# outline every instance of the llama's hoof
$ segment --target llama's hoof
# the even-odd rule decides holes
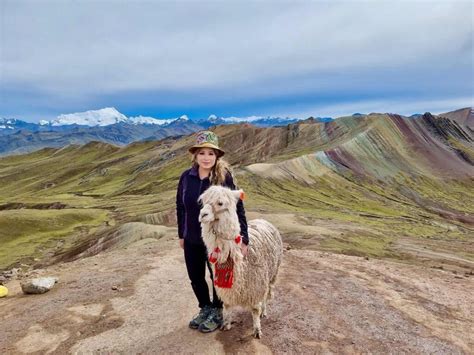
[[[227,324],[223,324],[220,329],[223,330],[227,331],[231,329],[231,327],[232,327],[230,323],[225,323]]]
[[[267,314],[266,313],[262,313],[260,316],[260,318],[267,318]]]
[[[261,339],[262,333],[260,329],[255,329],[253,335],[256,339]]]

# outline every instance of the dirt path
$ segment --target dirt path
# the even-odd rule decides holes
[[[473,352],[474,342],[469,330],[474,328],[472,298],[474,285],[472,277],[454,275],[446,271],[375,260],[312,251],[294,250],[286,251],[274,299],[270,305],[268,317],[262,321],[263,338],[257,341],[251,337],[251,317],[249,313],[236,310],[233,330],[202,334],[188,328],[187,323],[197,310],[195,301],[186,274],[182,253],[174,239],[162,239],[158,241],[144,240],[130,247],[42,270],[38,273],[58,276],[60,281],[53,290],[43,295],[27,296],[21,293],[18,280],[7,284],[11,292],[8,298],[0,300],[1,323],[0,342],[0,353],[195,353],[210,354],[233,353],[435,353],[453,354]]]

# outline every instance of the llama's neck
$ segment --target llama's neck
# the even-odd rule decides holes
[[[240,227],[239,223],[238,218],[228,218],[232,216],[238,217],[237,216],[235,211],[229,211],[220,215],[220,219],[214,222],[213,227],[214,232],[222,239],[230,240],[235,238],[240,232]]]
[[[240,226],[237,218],[227,218],[232,214],[223,213],[220,217],[220,219],[211,223],[201,223],[202,235],[203,240],[209,252],[212,252],[217,246],[221,251],[219,262],[224,262],[230,254],[232,258],[236,258],[236,251],[234,247],[239,247],[235,242],[235,237],[240,234]],[[237,215],[234,210],[233,214]]]

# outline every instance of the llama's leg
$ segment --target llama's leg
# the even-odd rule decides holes
[[[276,280],[276,278],[273,278],[270,283],[265,296],[264,300],[262,304],[262,311],[261,318],[266,318],[267,316],[267,306],[269,301],[273,298],[273,294],[274,284]]]
[[[262,303],[260,303],[252,307],[253,325],[253,333],[254,337],[260,339],[262,335],[260,319],[262,312]]]
[[[269,287],[267,300],[269,301],[270,300],[273,298],[273,294],[274,286],[276,282],[276,275],[275,278],[274,276],[270,282]]]
[[[268,288],[265,293],[265,295],[264,299],[262,303],[261,310],[260,318],[265,318],[267,315],[266,311],[267,305],[267,303],[269,299],[270,288]]]
[[[223,307],[223,323],[221,327],[222,330],[230,330],[231,328],[232,316],[230,310],[230,306],[226,304],[224,304]]]
[[[262,303],[260,318],[266,318],[267,316],[266,310],[267,302],[266,297],[265,299]]]

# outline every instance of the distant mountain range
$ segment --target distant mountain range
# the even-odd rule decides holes
[[[142,116],[128,117],[112,107],[102,109],[83,112],[59,115],[57,118],[49,121],[45,120],[41,120],[38,124],[25,122],[14,118],[0,118],[0,130],[28,129],[34,131],[40,131],[49,130],[53,127],[68,126],[85,126],[89,127],[108,126],[116,124],[143,125],[148,125],[167,126],[177,121],[184,122],[192,122],[197,123],[203,126],[209,126],[221,124],[231,124],[235,123],[246,122],[265,127],[291,123],[301,120],[301,118],[252,116],[248,117],[219,117],[212,114],[206,119],[196,120],[192,121],[185,115],[175,118],[170,118],[166,119]],[[319,119],[322,121],[332,120],[332,118],[327,117]]]
[[[138,141],[152,141],[170,137],[185,135],[214,126],[241,123],[248,123],[254,126],[263,127],[286,126],[303,120],[299,118],[262,116],[239,117],[219,117],[211,114],[207,119],[191,120],[186,115],[176,118],[163,119],[143,116],[127,117],[114,108],[106,108],[99,110],[61,115],[50,121],[43,120],[36,124],[13,118],[0,118],[0,156],[26,153],[47,147],[52,148],[59,148],[72,144],[85,144],[92,141],[98,141],[119,146],[123,146]],[[445,117],[455,119],[469,129],[474,129],[474,118],[471,107],[439,115]],[[311,117],[306,119],[315,122],[330,122],[335,119],[328,117]],[[359,113],[354,113],[352,118],[361,118],[375,114],[366,115]],[[418,119],[423,115],[418,114],[403,118]]]
[[[301,119],[296,118],[266,117],[253,116],[249,117],[219,117],[211,114],[207,119],[191,120],[185,115],[175,118],[164,119],[140,116],[134,117],[127,117],[114,108],[105,108],[103,109],[61,115],[50,121],[42,120],[38,123],[32,123],[13,118],[0,118],[0,155],[20,154],[29,152],[46,147],[57,148],[72,144],[85,144],[91,141],[99,141],[121,146],[137,141],[149,141],[162,139],[166,137],[184,135],[213,126],[247,122],[260,127],[267,127],[283,125],[296,122]],[[331,121],[332,118],[316,118],[322,122]]]
[[[284,234],[287,242],[299,248],[303,245],[362,256],[402,257],[406,254],[418,256],[418,251],[433,248],[433,256],[451,250],[460,250],[453,263],[458,263],[461,257],[471,259],[474,223],[474,116],[471,107],[439,115],[425,114],[415,117],[405,117],[395,114],[353,115],[322,123],[312,118],[276,127],[261,128],[249,123],[221,124],[211,128],[217,133],[227,161],[233,166],[237,183],[247,193],[246,208],[253,213],[260,213],[272,218],[286,228],[289,216],[296,216],[291,225],[298,229]],[[69,260],[77,255],[90,255],[121,241],[124,233],[143,238],[143,229],[124,229],[137,222],[175,226],[175,190],[181,173],[191,165],[188,149],[195,141],[195,135],[190,134],[149,141],[136,142],[123,146],[97,141],[84,144],[67,144],[75,138],[92,139],[91,128],[105,140],[124,141],[144,133],[140,130],[146,125],[119,122],[108,126],[86,127],[76,126],[72,133],[50,131],[33,134],[23,130],[5,137],[15,137],[32,146],[51,142],[66,145],[60,148],[44,148],[28,154],[0,157],[0,231],[4,231],[0,253],[0,270],[26,257],[33,261],[40,250],[39,245],[46,245],[44,260],[52,260],[51,251],[58,260]],[[200,127],[196,122],[182,118],[167,125],[168,132]],[[82,229],[86,224],[92,229],[87,233]],[[318,228],[307,230],[310,223]]]

